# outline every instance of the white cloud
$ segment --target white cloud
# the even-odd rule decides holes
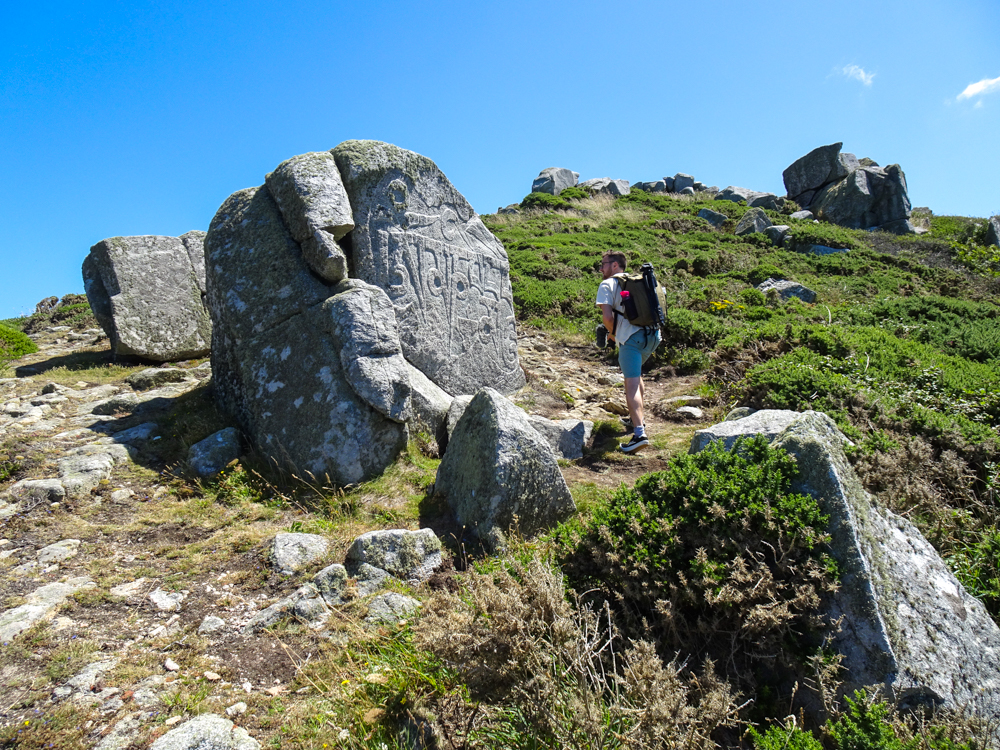
[[[975,96],[979,96],[996,91],[1000,91],[1000,77],[992,79],[983,79],[978,82],[970,84],[956,97],[959,100],[967,99]]]
[[[875,73],[867,73],[862,67],[852,64],[844,67],[841,72],[846,76],[857,80],[866,86],[871,86]]]

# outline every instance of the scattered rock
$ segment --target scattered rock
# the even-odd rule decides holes
[[[551,167],[542,170],[532,183],[531,192],[539,192],[557,195],[567,188],[578,185],[579,173],[563,168]]]
[[[779,280],[770,278],[755,287],[760,291],[766,294],[769,290],[774,289],[782,298],[786,300],[794,296],[808,303],[815,303],[817,294],[813,291],[795,282],[787,280]]]
[[[17,635],[48,615],[70,596],[82,590],[96,588],[96,583],[84,577],[74,577],[66,581],[47,584],[26,596],[26,603],[0,614],[0,643],[9,643]]]
[[[168,612],[179,611],[185,596],[182,592],[168,592],[158,587],[148,595],[149,600],[155,605],[158,610]]]
[[[986,236],[986,243],[989,245],[1000,246],[1000,215],[989,218]]]
[[[142,577],[134,581],[123,583],[111,588],[109,592],[112,596],[124,598],[130,598],[140,593],[147,586],[148,578]]]
[[[202,714],[169,731],[152,743],[149,750],[260,750],[260,744],[250,736],[246,730],[234,726],[233,722],[214,714]]]
[[[402,620],[409,618],[421,605],[418,600],[395,592],[391,592],[374,597],[368,604],[368,614],[364,621],[370,625],[393,625]]]
[[[204,672],[204,677],[207,681],[214,682],[220,681],[222,678],[220,674],[210,671]]]
[[[775,246],[780,247],[784,244],[785,238],[789,231],[790,227],[787,225],[772,225],[764,229],[763,232]]]
[[[676,173],[673,178],[673,184],[672,191],[678,193],[683,193],[684,190],[689,187],[693,190],[695,181],[692,175],[681,173]]]
[[[40,565],[47,565],[64,561],[77,555],[81,541],[74,539],[65,539],[47,546],[39,550],[36,557],[37,561]]]
[[[549,444],[558,457],[569,460],[582,458],[584,449],[590,442],[593,426],[593,422],[585,420],[573,419],[564,419],[557,422],[538,415],[528,415],[528,419],[532,426]]]
[[[311,582],[325,602],[331,606],[343,603],[343,595],[347,585],[348,574],[344,565],[338,564],[333,564],[319,571],[313,578]]]
[[[213,615],[209,615],[204,618],[197,631],[199,635],[210,635],[218,632],[226,628],[226,623],[223,619]]]
[[[236,716],[244,714],[248,709],[248,705],[244,702],[240,701],[226,708],[226,714],[229,716]]]
[[[241,449],[239,432],[233,426],[219,431],[191,446],[188,453],[188,466],[199,477],[214,477],[232,461],[240,457]]]
[[[575,511],[575,505],[549,445],[531,425],[523,411],[492,389],[485,388],[473,398],[455,428],[447,450],[437,472],[435,493],[446,498],[459,521],[480,537],[489,548],[503,545],[503,536],[515,522],[521,534],[530,536],[559,522]]]
[[[699,408],[692,406],[681,406],[676,409],[676,413],[680,414],[695,420],[700,420],[704,418],[704,412]]]
[[[133,374],[126,377],[126,382],[136,390],[143,391],[171,383],[179,383],[190,377],[187,370],[173,367],[149,368]]]
[[[630,193],[630,188],[629,181],[620,179],[596,178],[581,182],[580,186],[588,189],[595,194],[604,194],[616,197],[627,195]]]
[[[715,200],[723,200],[735,202],[745,201],[748,207],[758,207],[776,211],[778,207],[777,200],[777,196],[772,193],[757,191],[735,186],[728,186],[715,196]]]
[[[794,219],[812,221],[815,217],[811,211],[807,210],[801,210],[792,213],[789,218]]]
[[[697,216],[705,220],[714,227],[718,228],[729,219],[727,215],[704,208],[698,211]]]
[[[87,297],[94,314],[109,337],[113,350],[120,355],[132,355],[159,361],[170,361],[204,356],[210,351],[211,323],[201,297],[204,286],[204,265],[197,262],[204,233],[198,232],[180,238],[156,236],[116,237],[103,240],[92,247],[83,264],[83,276]]]
[[[289,575],[324,558],[328,553],[330,546],[329,540],[319,535],[300,533],[278,533],[272,542],[269,554],[270,563],[281,574]]]
[[[163,662],[163,667],[166,671],[173,672],[178,672],[180,669],[180,665],[172,659],[168,658]]]
[[[738,236],[761,232],[773,224],[761,208],[750,208],[740,220],[737,225],[734,233]]]
[[[442,562],[442,547],[440,541],[431,529],[425,528],[418,531],[396,530],[373,531],[364,534],[357,538],[347,552],[347,560],[358,565],[366,563],[405,581],[414,580],[420,582],[427,580]]]

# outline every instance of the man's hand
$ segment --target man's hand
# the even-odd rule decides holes
[[[611,305],[607,304],[600,305],[602,315],[603,323],[608,332],[608,337],[610,341],[615,341],[612,331],[614,330],[614,314]]]

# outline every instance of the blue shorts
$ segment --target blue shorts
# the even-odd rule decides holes
[[[643,330],[636,331],[626,342],[619,345],[618,359],[623,374],[625,378],[641,377],[641,367],[647,360],[661,341],[660,329],[654,329],[648,333]]]

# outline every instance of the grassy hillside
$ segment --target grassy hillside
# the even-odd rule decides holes
[[[869,489],[890,507],[916,521],[952,564],[963,583],[984,600],[995,617],[1000,613],[1000,518],[995,497],[1000,481],[1000,307],[1000,269],[994,248],[982,247],[985,221],[961,217],[931,217],[928,235],[901,237],[791,219],[795,204],[767,213],[774,224],[789,224],[794,246],[821,244],[849,251],[821,256],[774,247],[764,235],[735,236],[732,229],[747,209],[743,204],[635,191],[623,198],[562,199],[560,208],[530,208],[520,214],[483,217],[508,250],[515,303],[521,325],[572,329],[589,336],[599,318],[593,303],[601,254],[610,250],[626,252],[631,267],[651,261],[668,292],[668,335],[650,367],[706,373],[720,403],[764,408],[813,409],[827,412],[858,447],[851,457]],[[768,278],[791,279],[817,292],[815,305],[765,295],[753,287]],[[696,215],[704,207],[730,217],[718,230]]]

